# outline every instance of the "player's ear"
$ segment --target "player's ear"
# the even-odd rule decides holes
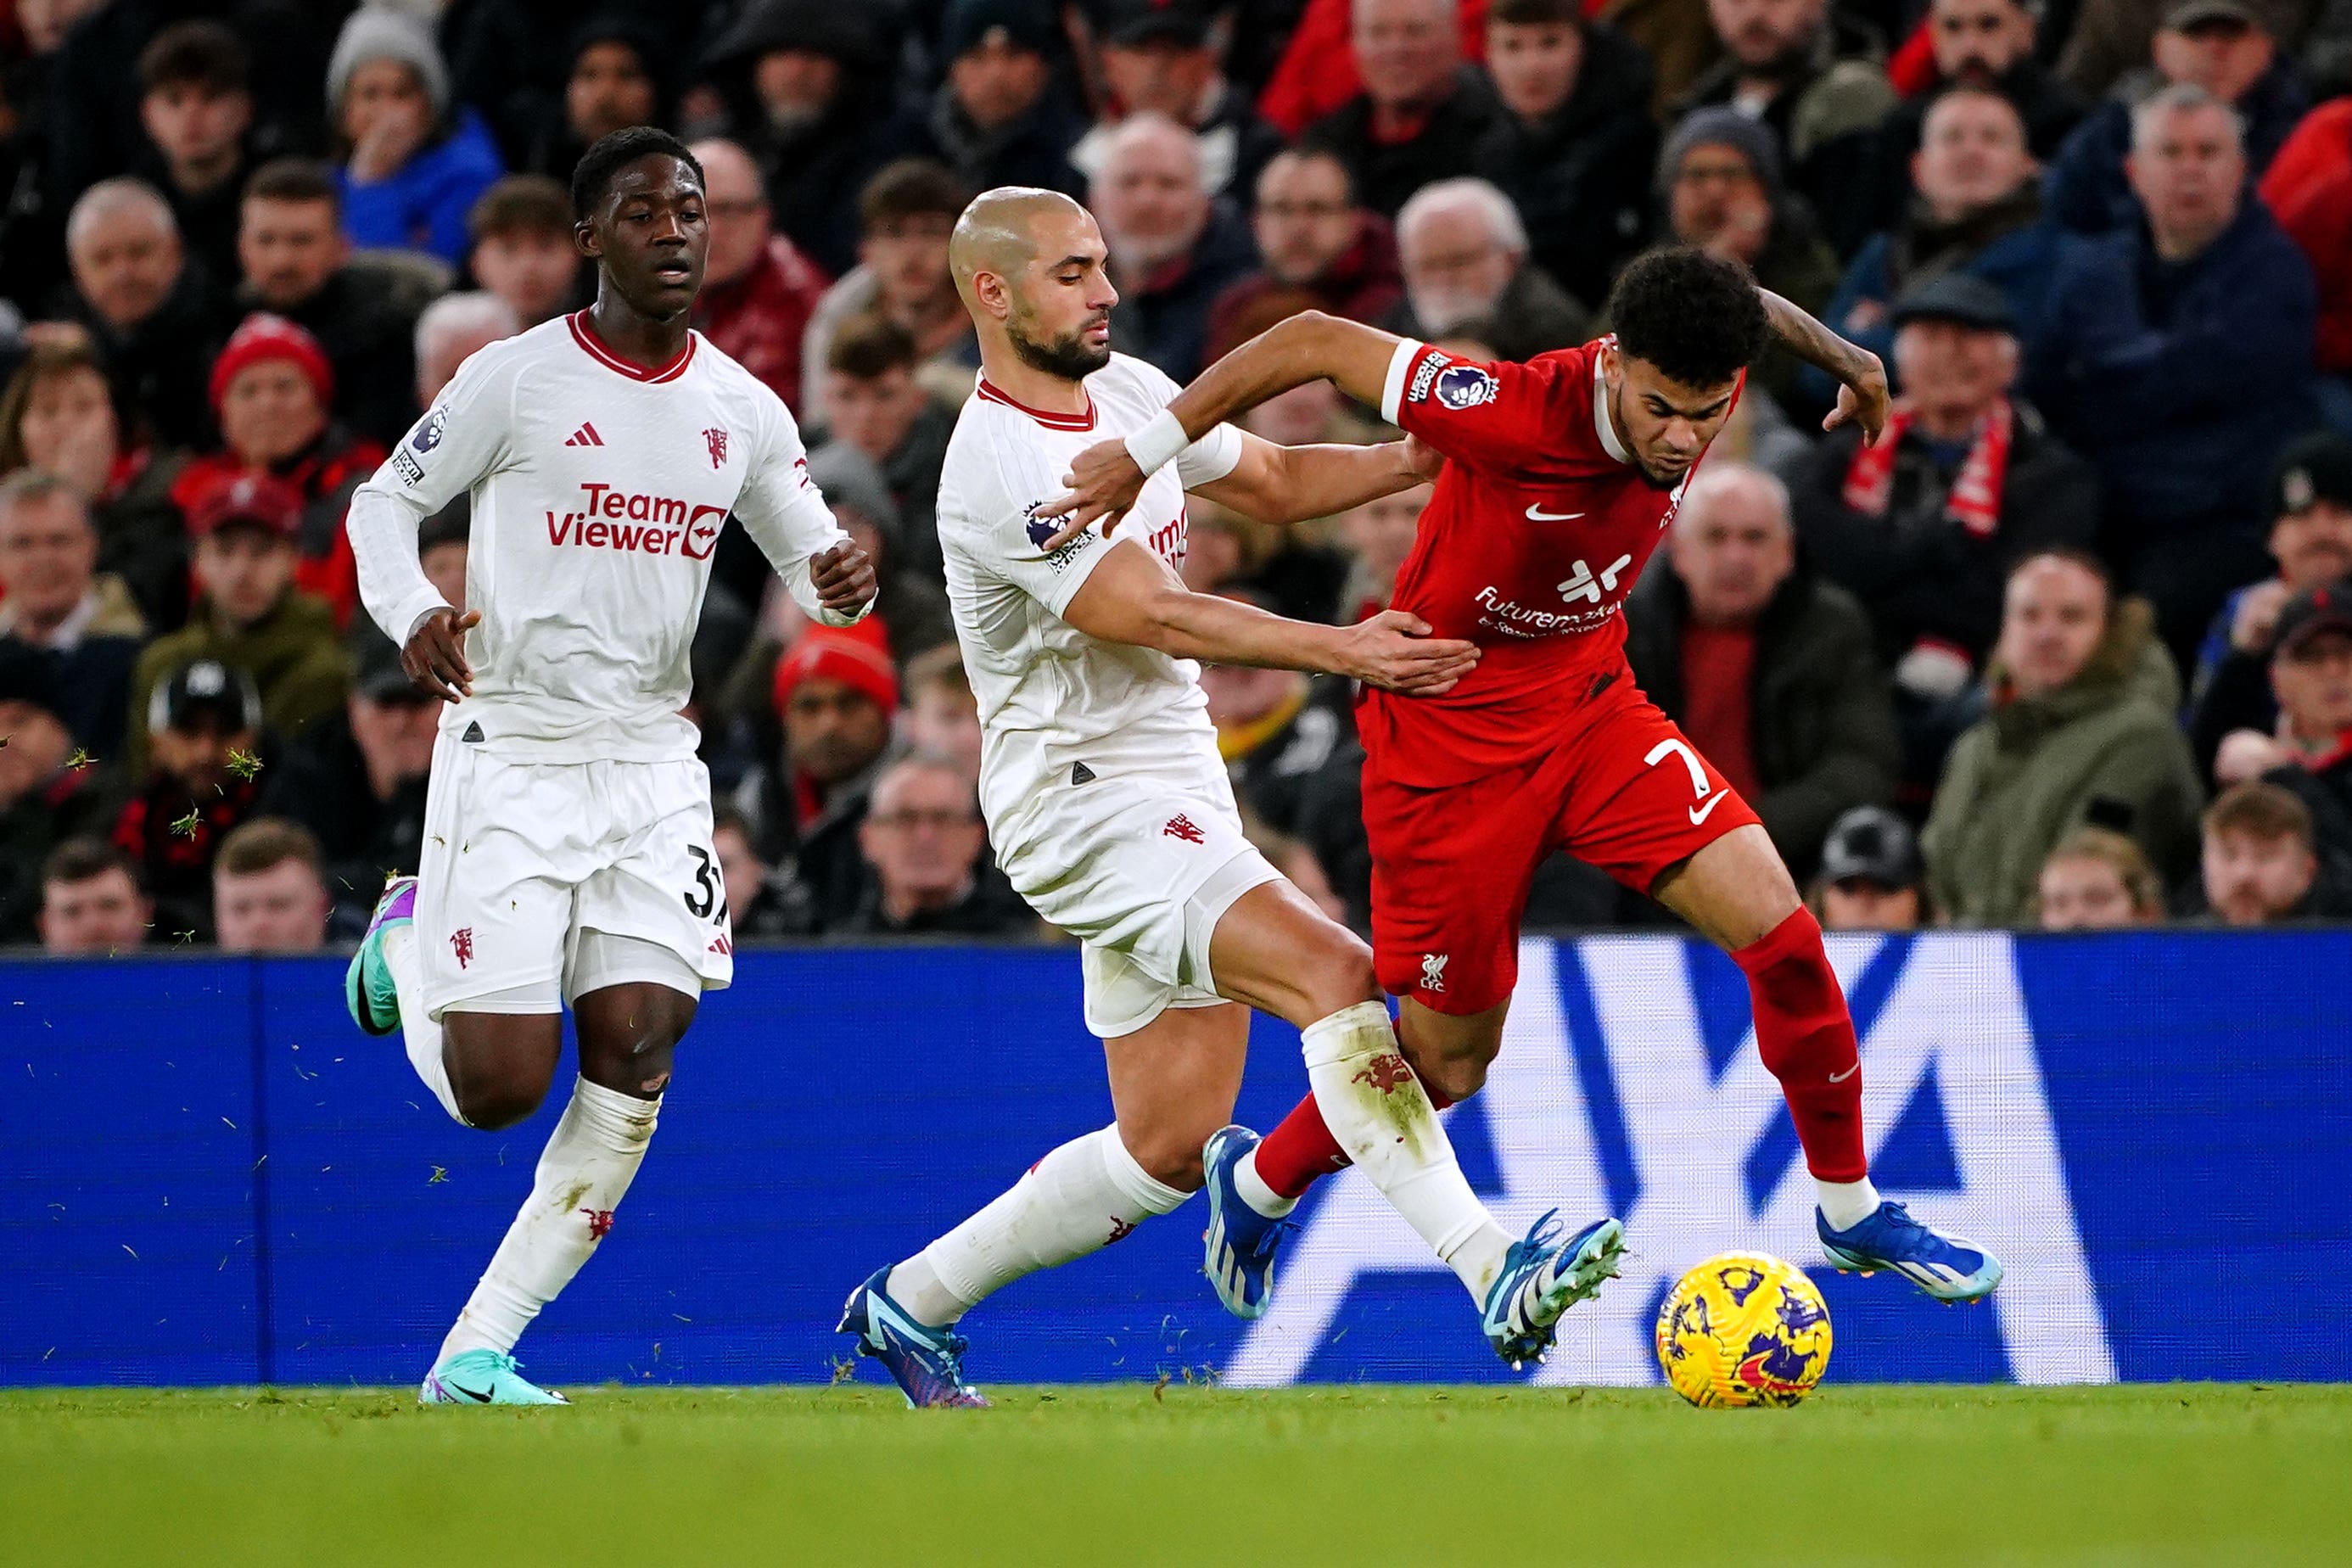
[[[583,257],[593,258],[601,258],[601,247],[596,238],[593,223],[584,218],[576,222],[572,231],[576,251]]]

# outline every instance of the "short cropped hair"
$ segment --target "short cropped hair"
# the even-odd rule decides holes
[[[903,158],[885,165],[863,186],[857,202],[861,231],[870,234],[884,225],[912,216],[939,216],[952,222],[961,216],[968,200],[958,179],[945,165],[926,158]]]
[[[826,364],[829,370],[862,379],[877,378],[897,368],[912,369],[919,360],[915,340],[902,326],[877,312],[868,311],[850,318],[839,327],[827,349]]]
[[[1472,175],[1435,181],[1418,189],[1401,205],[1394,222],[1394,232],[1399,239],[1437,214],[1475,210],[1493,240],[1506,249],[1524,255],[1528,248],[1528,237],[1517,206],[1505,192],[1489,181]]]
[[[318,839],[307,827],[282,817],[256,817],[238,826],[223,838],[214,865],[217,875],[249,876],[264,872],[289,860],[299,861],[316,874],[322,872],[323,858]]]
[[[170,87],[193,86],[216,98],[249,90],[250,56],[246,45],[232,29],[216,20],[198,19],[176,23],[159,31],[140,54],[136,67],[142,91],[149,94]]]
[[[1583,7],[1574,0],[1494,0],[1487,12],[1486,23],[1523,26],[1568,25],[1581,28],[1585,18]]]
[[[569,237],[572,226],[572,209],[569,195],[562,184],[542,174],[507,174],[486,188],[468,212],[467,224],[470,239],[477,243],[488,237],[515,233],[550,234]]]
[[[1668,247],[1638,256],[1619,276],[1605,308],[1620,353],[1651,364],[1670,380],[1690,387],[1715,387],[1732,382],[1763,350],[1769,336],[1769,322],[1753,279],[1739,266],[1689,247]]]
[[[107,840],[93,837],[68,837],[56,846],[43,861],[40,879],[42,885],[75,885],[91,880],[119,869],[137,887],[142,887],[138,863],[123,850]]]
[[[2043,865],[2068,860],[2087,860],[2105,864],[2116,871],[2137,913],[2161,913],[2164,908],[2162,881],[2145,852],[2133,838],[2111,829],[2086,826],[2074,828],[2061,838],[2046,857]]]
[[[671,133],[650,126],[631,126],[609,133],[587,149],[575,166],[569,193],[574,219],[585,222],[604,202],[619,170],[640,158],[657,154],[670,156],[692,170],[698,187],[706,184],[703,168],[686,143]]]
[[[2138,103],[2131,111],[2131,150],[2137,151],[2156,134],[2156,128],[2162,120],[2175,113],[2216,109],[2224,115],[2242,151],[2245,142],[2245,121],[2237,109],[2201,86],[2187,81],[2167,86]]]
[[[324,203],[333,208],[340,222],[341,200],[331,167],[316,160],[289,156],[266,163],[254,172],[244,189],[244,199],[296,204]]]
[[[109,178],[93,184],[74,202],[67,216],[65,237],[69,256],[94,225],[118,212],[135,210],[144,214],[158,230],[176,237],[180,227],[169,202],[153,186],[137,177],[125,175]]]
[[[2255,780],[2238,784],[2223,791],[2205,811],[2201,825],[2208,838],[2233,832],[2265,842],[2292,838],[2308,851],[2316,850],[2315,826],[2308,805],[2294,792],[2279,784]]]
[[[923,690],[937,690],[961,700],[970,700],[974,696],[959,646],[951,641],[916,654],[907,661],[903,688],[909,698]]]

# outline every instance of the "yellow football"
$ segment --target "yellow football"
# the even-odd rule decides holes
[[[1806,1274],[1779,1258],[1755,1253],[1724,1253],[1696,1265],[1684,1275],[1661,1305],[1655,1334],[1656,1353],[1667,1382],[1690,1403],[1702,1406],[1794,1405],[1821,1382],[1831,1354],[1832,1329],[1826,1304]]]

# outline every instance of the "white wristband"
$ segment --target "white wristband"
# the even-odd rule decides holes
[[[1171,410],[1163,407],[1150,422],[1125,438],[1124,446],[1144,476],[1148,478],[1174,458],[1192,444],[1180,421]]]

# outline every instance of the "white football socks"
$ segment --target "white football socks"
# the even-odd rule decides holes
[[[1366,1000],[1318,1021],[1301,1032],[1309,1081],[1327,1125],[1334,1138],[1381,1194],[1454,1270],[1482,1306],[1511,1242],[1485,1209],[1463,1175],[1436,1111],[1402,1054],[1383,1003]]]
[[[413,923],[402,923],[384,931],[379,950],[394,980],[398,996],[407,1055],[414,1069],[452,1118],[468,1126],[457,1105],[444,1057],[442,1026],[428,1016],[421,994],[421,966]]]
[[[1145,1218],[1171,1212],[1191,1195],[1155,1180],[1132,1158],[1113,1125],[1080,1137],[1051,1151],[996,1200],[891,1271],[884,1290],[920,1322],[936,1327],[950,1324],[979,1301],[1018,1278],[1087,1255],[1126,1236]]]
[[[1844,1231],[1876,1211],[1882,1197],[1867,1176],[1856,1182],[1842,1183],[1816,1180],[1819,1207],[1832,1230]]]
[[[574,1276],[611,1227],[615,1211],[644,1159],[657,1121],[661,1100],[642,1100],[582,1079],[576,1079],[572,1098],[539,1163],[533,1188],[440,1350],[441,1359],[477,1347],[509,1352],[527,1326]]]
[[[1256,1166],[1256,1151],[1255,1147],[1234,1167],[1234,1184],[1242,1199],[1255,1212],[1265,1218],[1283,1218],[1294,1211],[1299,1199],[1276,1192],[1262,1177]]]

